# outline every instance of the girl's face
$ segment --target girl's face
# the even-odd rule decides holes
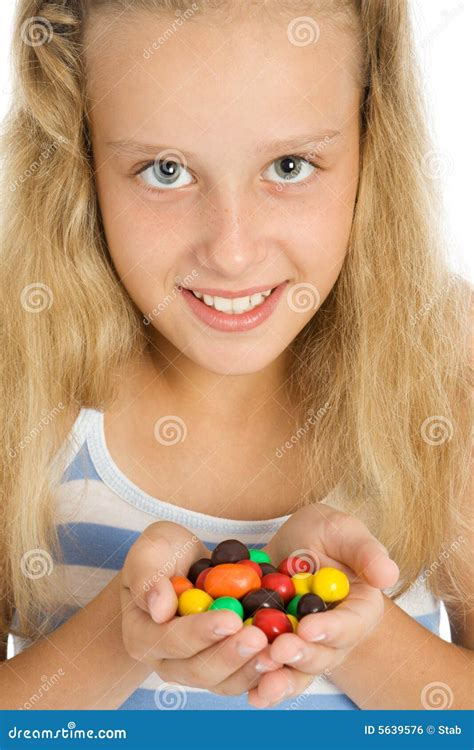
[[[157,348],[164,337],[176,350],[198,365],[217,374],[254,373],[274,363],[313,316],[334,285],[346,253],[358,183],[360,91],[356,81],[357,53],[355,37],[325,20],[287,18],[274,21],[245,19],[226,24],[217,16],[198,17],[176,23],[176,18],[136,13],[129,18],[97,19],[88,27],[87,44],[89,111],[98,195],[111,257],[125,288],[150,325]],[[179,286],[202,293],[208,290],[213,308]],[[277,287],[273,294],[235,301]],[[299,33],[298,24],[306,24],[310,37]],[[236,312],[254,304],[252,312]]]

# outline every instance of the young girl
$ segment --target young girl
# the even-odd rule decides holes
[[[3,138],[2,335],[1,632],[14,646],[0,668],[0,708],[379,708],[468,708],[472,659],[472,570],[468,491],[470,464],[469,287],[449,269],[414,59],[406,0],[263,1],[109,0],[19,0],[14,35],[15,96]],[[226,537],[267,548],[274,563],[295,551],[348,570],[353,580],[350,597],[335,609],[311,617],[269,646],[262,632],[225,611],[175,618],[176,600],[170,581]],[[439,638],[440,601],[448,608],[453,643]]]

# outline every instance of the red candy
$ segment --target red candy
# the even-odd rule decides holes
[[[262,578],[263,573],[259,564],[249,559],[245,559],[238,562],[237,564],[242,565],[246,565],[252,568],[253,568],[260,578]]]
[[[290,577],[281,573],[271,573],[262,577],[261,584],[262,588],[267,588],[278,592],[281,596],[285,604],[291,600],[295,595],[295,588],[293,582]]]
[[[316,562],[307,558],[303,558],[296,556],[290,556],[281,562],[277,570],[282,574],[289,576],[290,578],[297,573],[306,573],[304,572],[314,573],[316,566]]]
[[[280,634],[293,632],[293,627],[291,622],[285,613],[279,610],[271,608],[266,608],[257,610],[253,617],[253,625],[257,627],[263,631],[267,637],[269,643],[272,643]]]
[[[204,569],[199,573],[195,583],[195,588],[202,589],[200,590],[205,590],[205,586],[204,586],[206,578],[209,573],[212,569],[213,568],[209,567]]]

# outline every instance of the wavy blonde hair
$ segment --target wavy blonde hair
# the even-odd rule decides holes
[[[360,181],[346,260],[332,292],[292,344],[295,355],[290,381],[300,414],[315,414],[324,403],[331,406],[302,442],[309,485],[301,503],[314,502],[313,488],[322,469],[329,487],[338,484],[349,511],[363,516],[400,565],[404,591],[464,528],[463,494],[468,480],[470,433],[470,368],[468,359],[470,287],[449,268],[440,201],[431,171],[433,156],[425,122],[406,0],[320,0],[296,5],[349,19],[360,40],[362,137]],[[25,555],[39,549],[61,559],[56,530],[54,492],[61,479],[61,448],[78,407],[105,408],[113,402],[120,370],[147,348],[141,315],[118,280],[105,241],[91,163],[83,53],[84,27],[91,11],[132,7],[125,0],[19,0],[14,28],[13,51],[14,100],[3,127],[2,146],[3,168],[1,258],[2,307],[0,398],[2,413],[0,524],[0,634],[10,631],[13,606],[20,617],[16,633],[33,638],[49,627],[44,613],[57,597],[53,576],[25,576]],[[433,592],[446,600],[462,601],[468,586],[461,562],[467,551],[460,545],[427,580]],[[196,7],[191,0],[139,0],[132,6],[166,12]],[[249,10],[251,3],[206,0],[204,12]],[[274,12],[294,11],[296,4],[267,0],[259,6]]]

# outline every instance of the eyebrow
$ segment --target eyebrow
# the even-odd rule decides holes
[[[328,145],[337,139],[342,133],[337,130],[328,130],[317,133],[305,133],[282,140],[274,139],[260,141],[257,145],[256,150],[257,153],[268,151],[277,151],[284,154],[291,154],[292,149],[310,150],[322,145]],[[181,153],[187,158],[198,158],[193,152],[164,145],[139,142],[132,139],[109,141],[105,144],[115,151],[126,153],[133,155],[156,155],[162,152]]]

